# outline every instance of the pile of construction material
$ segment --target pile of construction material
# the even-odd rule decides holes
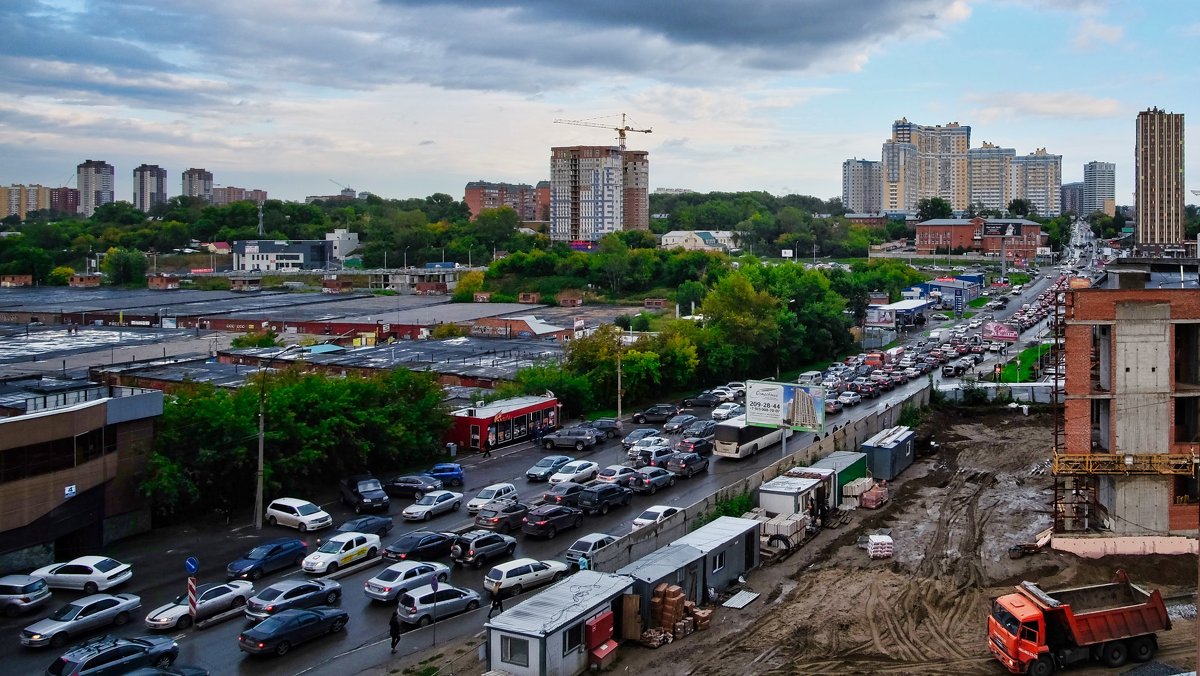
[[[889,535],[875,534],[867,536],[867,550],[870,559],[878,559],[891,558],[894,553],[894,541]]]
[[[686,599],[683,589],[676,585],[661,583],[654,590],[651,600],[651,626],[641,634],[641,642],[644,646],[655,648],[690,635],[696,631],[709,629],[712,611],[697,608],[694,602]]]
[[[860,496],[870,490],[875,486],[875,481],[869,477],[863,477],[854,480],[846,484],[842,489],[843,499],[855,498],[856,502]]]
[[[760,507],[756,507],[741,516],[743,518],[757,520],[762,524],[760,531],[760,537],[765,542],[773,535],[781,535],[789,538],[805,530],[810,520],[807,514],[793,513],[772,515]]]
[[[859,504],[864,508],[871,509],[875,509],[881,506],[890,499],[890,492],[886,482],[880,482],[859,496]]]

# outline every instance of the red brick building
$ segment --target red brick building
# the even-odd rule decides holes
[[[161,273],[159,274],[152,274],[147,276],[147,288],[154,290],[178,290],[180,287],[180,278],[175,275]]]
[[[73,288],[92,288],[101,286],[102,278],[100,274],[90,273],[78,273],[71,276],[69,280],[69,286]]]
[[[491,209],[508,206],[517,212],[522,221],[531,221],[538,220],[538,194],[533,186],[526,184],[493,183],[482,181],[474,181],[466,184],[464,199],[471,213],[473,221],[483,209]],[[547,187],[547,205],[548,203],[548,185]]]
[[[970,219],[933,219],[916,224],[916,253],[931,255],[962,252],[972,252],[986,255],[999,256],[1003,248],[1007,258],[1035,258],[1038,246],[1046,246],[1047,235],[1042,234],[1039,223],[1023,219],[988,219],[978,217]]]

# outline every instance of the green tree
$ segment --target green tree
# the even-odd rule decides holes
[[[52,269],[48,275],[46,281],[49,286],[68,286],[71,277],[76,273],[73,268],[66,266],[57,266]]]
[[[266,331],[260,332],[248,332],[240,336],[233,338],[230,344],[234,348],[246,348],[273,347],[283,345],[273,330],[267,329]]]
[[[132,285],[144,282],[147,265],[146,257],[140,252],[132,249],[120,249],[113,247],[108,250],[101,264],[101,269],[107,277],[108,282],[114,285]]]
[[[1034,205],[1028,200],[1021,198],[1017,198],[1010,201],[1007,207],[1008,213],[1015,217],[1023,217],[1037,213]]]
[[[681,311],[685,314],[690,314],[692,306],[701,304],[706,293],[706,287],[701,282],[693,280],[688,280],[681,283],[676,289],[675,300],[681,307]]]
[[[949,218],[953,215],[953,210],[951,206],[947,201],[940,197],[935,197],[922,199],[918,202],[917,209],[917,221],[921,222],[933,219]]]
[[[764,352],[776,344],[779,329],[776,312],[780,306],[779,301],[766,292],[755,289],[745,274],[740,271],[724,276],[712,289],[703,302],[701,312],[709,324],[720,332],[730,344],[740,346],[751,355]]]

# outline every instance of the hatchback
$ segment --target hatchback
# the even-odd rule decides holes
[[[673,474],[686,478],[690,478],[697,473],[707,471],[709,464],[708,458],[692,452],[680,452],[674,454],[667,463],[666,469]]]
[[[494,566],[485,576],[484,587],[495,596],[505,597],[510,596],[518,596],[528,589],[558,581],[569,573],[569,565],[553,560],[540,561],[529,558],[521,558]]]
[[[633,482],[631,488],[636,492],[654,494],[661,488],[667,488],[675,485],[675,477],[674,473],[660,467],[645,467],[638,470],[641,476],[639,480]],[[668,462],[663,464],[669,464],[669,459]]]
[[[23,612],[32,610],[48,602],[51,597],[50,589],[45,580],[41,578],[27,575],[9,575],[0,578],[0,613],[8,617],[14,617]]]
[[[579,528],[583,522],[583,512],[578,508],[559,505],[541,505],[528,513],[524,519],[522,531],[528,535],[543,536],[549,539],[553,539],[559,531],[569,528]]]
[[[609,465],[600,472],[597,481],[616,484],[626,486],[630,485],[630,482],[635,479],[637,473],[635,469],[624,465]]]
[[[401,596],[399,602],[399,620],[406,624],[424,627],[440,619],[460,613],[473,611],[479,607],[480,595],[473,590],[446,585],[440,585],[436,591],[429,585],[409,591]]]

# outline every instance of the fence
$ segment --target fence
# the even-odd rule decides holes
[[[868,439],[882,430],[897,425],[903,406],[923,407],[929,403],[931,386],[927,384],[902,400],[855,421],[837,425],[838,429],[775,462],[763,469],[721,489],[688,507],[655,527],[646,527],[623,536],[615,543],[598,551],[591,564],[594,569],[606,572],[613,572],[672,542],[693,530],[696,523],[715,509],[718,503],[745,493],[753,493],[764,483],[797,466],[807,466],[837,450],[857,450]]]

